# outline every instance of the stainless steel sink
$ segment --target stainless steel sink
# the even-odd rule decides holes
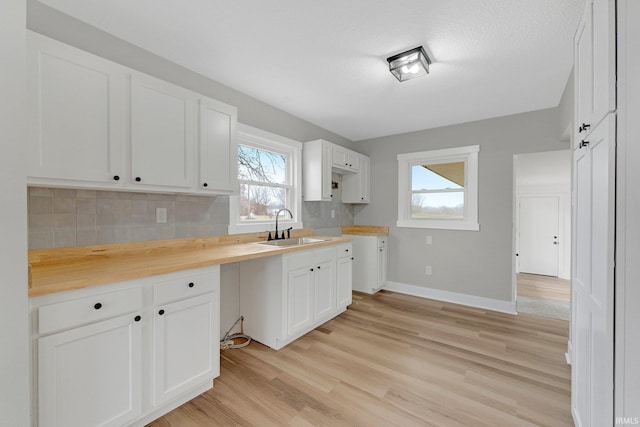
[[[296,238],[283,239],[258,242],[256,243],[259,244],[273,246],[279,246],[281,247],[302,245],[327,241],[330,239],[325,239],[306,237],[298,237]]]

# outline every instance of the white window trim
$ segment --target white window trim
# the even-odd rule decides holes
[[[479,145],[469,146],[402,154],[397,154],[398,166],[398,215],[397,226],[411,228],[425,228],[479,231],[478,214],[478,159]],[[466,166],[465,181],[465,191],[464,220],[414,219],[410,219],[411,167],[416,164],[457,162],[455,161],[465,161]]]
[[[238,122],[237,129],[237,137],[238,145],[248,145],[289,155],[291,160],[287,173],[291,176],[293,186],[290,191],[291,208],[294,218],[290,220],[289,215],[281,214],[279,220],[279,229],[283,230],[290,227],[297,229],[303,228],[302,217],[302,200],[301,196],[302,182],[301,166],[302,162],[302,143],[297,141],[244,124]],[[239,212],[239,195],[234,195],[229,198],[230,223],[228,228],[229,234],[252,233],[256,232],[271,231],[275,229],[275,218],[270,221],[259,221],[248,223],[241,222]]]

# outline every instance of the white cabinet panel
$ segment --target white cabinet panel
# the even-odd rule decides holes
[[[575,123],[578,133],[575,139],[577,146],[604,118],[609,113],[615,111],[615,57],[616,53],[615,38],[615,0],[587,0],[584,13],[574,38],[574,59],[575,63],[574,82],[576,90],[575,97]]]
[[[302,195],[304,201],[328,201],[333,199],[331,186],[332,176],[332,144],[326,141],[320,140],[307,142],[303,146],[303,166],[302,170],[303,178],[303,188]]]
[[[386,284],[387,280],[387,236],[355,235],[346,235],[344,236],[352,238],[353,250],[353,290],[359,291],[371,294],[376,292]]]
[[[357,173],[343,175],[342,182],[342,201],[345,203],[370,203],[370,158],[364,155],[359,155],[359,169]]]
[[[219,375],[219,349],[217,343],[219,334],[218,291],[185,300],[156,307],[154,311],[154,384],[153,405],[159,405],[181,394],[200,382],[210,380]]]
[[[123,120],[124,78],[117,65],[98,57],[33,33],[28,33],[27,44],[28,76],[28,142],[29,150],[28,175],[30,183],[40,183],[42,179],[78,181],[77,186],[91,183],[95,185],[108,184],[114,187],[123,182],[124,165],[123,156],[124,132]]]
[[[336,263],[337,279],[337,308],[346,307],[352,303],[352,273],[353,267],[352,244],[338,246],[336,250],[338,258]]]
[[[321,319],[326,317],[335,312],[337,304],[336,289],[336,280],[335,259],[319,262],[313,267],[315,296],[314,294],[314,319]],[[335,258],[335,251],[333,255]]]
[[[208,98],[200,98],[199,103],[199,179],[198,186],[201,191],[210,192],[237,193],[237,142],[236,138],[237,112],[236,108]]]
[[[312,325],[314,318],[314,276],[312,267],[308,266],[287,272],[286,284],[287,306],[287,332],[288,336],[294,335],[299,332],[305,330]]]
[[[131,184],[146,186],[180,187],[185,188],[192,187],[194,178],[195,116],[195,95],[187,90],[145,75],[135,74],[131,76],[130,105]]]
[[[55,426],[60,427],[121,426],[141,415],[141,359],[142,339],[140,323],[133,314],[127,315],[44,337],[38,340],[38,367],[39,425],[43,427]]]

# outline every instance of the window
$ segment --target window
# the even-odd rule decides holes
[[[284,227],[302,228],[300,187],[301,181],[300,163],[302,143],[248,126],[238,124],[238,174],[239,190],[238,195],[230,197],[230,220],[229,233],[257,232],[271,230],[275,223],[275,215],[281,208],[289,209],[293,214],[293,219],[285,212],[281,213],[279,221]]]
[[[398,201],[398,227],[430,228],[468,230],[479,230],[477,194],[478,157],[479,145],[403,154],[398,155],[398,179],[399,184]]]

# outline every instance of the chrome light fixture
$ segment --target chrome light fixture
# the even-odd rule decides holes
[[[401,82],[421,76],[429,73],[429,65],[431,61],[425,52],[422,46],[420,46],[404,52],[387,58],[390,72]]]

